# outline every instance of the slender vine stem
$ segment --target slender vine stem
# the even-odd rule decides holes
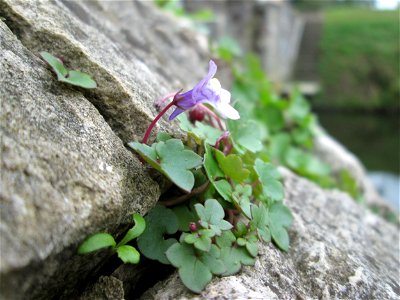
[[[207,181],[202,185],[192,190],[191,192],[178,197],[162,201],[159,201],[160,204],[166,206],[171,206],[179,204],[184,202],[189,199],[195,195],[199,194],[203,192],[209,187],[210,183],[210,181]]]
[[[147,144],[149,137],[153,128],[157,122],[168,110],[170,108],[174,105],[175,105],[175,101],[172,101],[161,111],[151,123],[147,129],[143,138],[142,143]]]

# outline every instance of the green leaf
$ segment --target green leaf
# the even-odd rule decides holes
[[[340,173],[338,188],[348,193],[353,199],[357,200],[361,195],[360,191],[359,190],[357,182],[348,170],[343,169]]]
[[[210,237],[207,235],[201,235],[201,229],[198,233],[186,234],[184,240],[185,242],[189,244],[193,244],[197,249],[206,252],[208,252],[210,249],[212,241]]]
[[[59,59],[53,56],[47,52],[41,52],[40,54],[45,61],[51,66],[53,70],[56,74],[59,81],[65,82],[74,85],[89,89],[92,88],[96,88],[97,86],[96,82],[87,74],[79,71],[67,70]]]
[[[235,230],[235,236],[240,237],[246,235],[248,231],[248,229],[246,225],[246,224],[241,221],[239,221],[236,223]]]
[[[266,106],[264,110],[262,112],[263,114],[263,118],[267,124],[267,126],[270,130],[272,134],[276,132],[281,131],[285,124],[283,112],[281,108],[274,104],[271,104]]]
[[[162,141],[150,147],[144,144],[134,142],[127,144],[133,149],[139,153],[151,166],[163,174],[179,187],[189,193],[193,187],[195,182],[193,173],[189,170],[202,165],[202,158],[194,152],[190,150],[185,149],[181,140],[177,139],[169,139],[164,142]]]
[[[142,235],[138,237],[137,241],[139,249],[143,255],[149,258],[165,264],[170,264],[165,254],[166,250],[178,240],[171,238],[164,240],[164,234],[173,234],[177,232],[178,228],[178,221],[173,211],[161,206],[157,206],[151,210],[145,218],[146,224],[146,228]]]
[[[220,235],[221,231],[228,230],[232,228],[232,224],[224,220],[224,211],[221,205],[217,200],[213,199],[209,199],[205,202],[204,207],[201,203],[195,204],[195,208],[196,212],[200,219],[199,223],[203,228],[210,229],[214,232],[214,235]]]
[[[271,234],[269,228],[269,219],[268,212],[263,203],[260,203],[259,206],[253,205],[251,208],[252,216],[252,220],[250,221],[250,225],[252,230],[257,230],[257,232],[262,239],[266,242],[270,242],[271,238]]]
[[[232,187],[227,180],[223,179],[217,181],[213,181],[212,183],[218,192],[226,201],[230,202],[230,196],[232,193]]]
[[[301,149],[294,147],[290,147],[285,154],[285,160],[287,165],[301,175],[313,179],[317,179],[320,177],[329,176],[331,171],[329,166],[323,162],[313,155],[305,152]]]
[[[156,145],[156,149],[157,153],[160,157],[161,167],[164,172],[177,186],[186,191],[190,192],[194,185],[194,178],[193,173],[188,170],[200,166],[202,163],[202,158],[193,151],[184,149],[184,146],[181,140],[175,139],[170,139],[165,142],[161,142]]]
[[[251,256],[256,257],[258,253],[258,246],[256,242],[246,242],[246,249],[249,253]]]
[[[226,268],[224,264],[220,258],[220,249],[215,245],[211,245],[210,249],[208,253],[201,253],[200,257],[199,258],[209,269],[213,274],[218,275],[223,274],[226,270]]]
[[[105,233],[98,233],[91,236],[82,243],[79,248],[78,251],[79,254],[83,254],[99,250],[100,249],[108,247],[115,247],[116,243],[114,239],[111,234]]]
[[[132,143],[128,143],[128,146],[134,150],[148,163],[154,168],[160,172],[162,172],[161,168],[158,162],[157,161],[157,153],[155,149],[155,147],[151,147],[145,144],[136,142],[130,142]]]
[[[279,133],[270,137],[270,150],[272,159],[278,161],[278,162],[283,161],[285,152],[289,148],[291,141],[290,135],[286,133]]]
[[[61,78],[58,78],[58,80],[64,82],[74,85],[89,89],[96,88],[97,86],[96,82],[91,78],[91,76],[83,72],[70,70],[66,76]]]
[[[269,222],[271,233],[272,238],[279,248],[285,251],[287,251],[289,247],[289,236],[287,232],[287,228],[292,224],[293,218],[290,209],[281,202],[276,202],[272,204],[272,205],[269,211]]]
[[[214,150],[215,156],[216,158],[220,168],[225,174],[226,176],[231,178],[239,183],[243,182],[248,177],[250,173],[249,170],[245,169],[243,165],[242,161],[239,155],[231,154],[227,156],[226,156],[220,151],[216,149]]]
[[[196,293],[200,293],[211,280],[213,275],[211,273],[220,274],[224,272],[225,268],[222,262],[218,258],[220,254],[219,250],[216,246],[212,246],[209,253],[203,252],[200,254],[190,245],[183,243],[176,243],[169,248],[166,254],[172,265],[173,265],[179,269],[179,275],[183,283],[187,288]]]
[[[245,247],[222,247],[221,250],[221,254],[220,258],[224,263],[227,271],[223,273],[223,276],[227,276],[235,274],[240,271],[242,265],[254,265],[255,260],[248,252]]]
[[[228,121],[228,127],[233,139],[234,143],[239,145],[244,148],[252,152],[257,152],[261,150],[263,146],[262,145],[260,133],[261,131],[258,124],[254,121],[242,121],[240,122]]]
[[[216,237],[216,241],[217,245],[221,248],[226,247],[230,247],[236,240],[236,238],[232,231],[223,231],[221,235]]]
[[[230,184],[224,179],[220,179],[225,176],[221,169],[219,168],[218,164],[213,155],[213,149],[210,145],[206,144],[205,147],[206,151],[204,157],[204,167],[206,171],[207,176],[212,184],[218,192],[225,200],[230,202],[230,197],[232,193],[232,188]]]
[[[196,217],[194,212],[193,212],[185,205],[180,205],[173,208],[172,209],[176,216],[178,221],[179,227],[179,231],[185,232],[189,231],[189,224],[192,222],[197,222],[197,217]]]
[[[252,187],[249,185],[243,185],[245,186],[240,185],[236,185],[235,190],[232,194],[232,198],[236,204],[241,210],[247,218],[251,218],[251,211],[250,206],[251,208],[250,202],[250,198],[252,194]]]
[[[189,244],[193,244],[196,248],[202,251],[208,252],[210,249],[212,241],[211,238],[215,236],[215,233],[210,229],[201,229],[196,232],[192,233],[183,233],[181,237],[180,241],[184,241]]]
[[[272,164],[263,162],[262,160],[256,158],[255,165],[255,169],[258,175],[263,188],[263,194],[267,197],[274,200],[278,201],[282,200],[284,196],[283,191],[283,186],[279,179],[280,179],[280,175],[276,168]]]
[[[245,246],[246,242],[247,241],[243,238],[238,238],[237,240],[237,244],[240,246]]]
[[[60,80],[60,78],[65,78],[65,77],[68,73],[68,71],[60,60],[49,53],[47,52],[41,52],[40,54],[45,61],[50,65],[55,73],[56,73],[58,80]]]
[[[146,224],[144,218],[139,214],[134,214],[133,216],[133,220],[135,224],[126,234],[122,240],[118,243],[117,247],[119,247],[122,245],[124,245],[134,239],[141,235],[144,231],[146,227]]]
[[[219,137],[224,133],[220,130],[208,125],[201,122],[195,122],[194,126],[191,122],[190,122],[185,114],[182,114],[177,117],[180,121],[179,125],[181,129],[195,136],[196,140],[196,143],[200,145],[204,143],[214,145]]]
[[[168,133],[164,132],[160,132],[157,134],[156,141],[158,142],[162,141],[164,142],[170,139],[172,139],[172,138]]]
[[[287,109],[287,114],[290,119],[299,123],[310,113],[310,107],[309,103],[305,100],[299,92],[295,93],[294,94]]]
[[[117,250],[118,257],[125,263],[135,264],[139,263],[140,259],[140,255],[138,251],[133,247],[128,245],[125,245],[118,247]]]

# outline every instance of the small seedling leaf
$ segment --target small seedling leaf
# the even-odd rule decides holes
[[[140,255],[138,251],[133,247],[128,245],[125,245],[118,247],[117,250],[118,257],[125,263],[135,264],[139,263],[140,259]]]
[[[111,234],[105,233],[98,233],[91,236],[82,243],[78,250],[78,254],[83,254],[99,250],[100,249],[108,247],[115,247],[116,243],[114,239]]]
[[[140,215],[138,214],[134,214],[133,216],[133,220],[135,224],[126,234],[123,239],[119,242],[117,247],[124,245],[129,242],[135,238],[136,238],[142,234],[144,232],[146,225],[144,218]]]

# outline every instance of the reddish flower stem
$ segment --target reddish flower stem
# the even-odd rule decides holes
[[[142,143],[147,144],[149,137],[153,128],[157,122],[168,110],[170,108],[175,104],[175,101],[171,101],[156,117],[151,123],[147,129],[145,133],[144,138],[143,137]]]
[[[216,120],[220,129],[220,130],[224,131],[225,129],[223,124],[220,118],[211,110],[206,106],[202,104],[198,104],[196,105],[201,105],[204,109],[206,113],[207,114],[212,117],[213,117],[214,120]]]

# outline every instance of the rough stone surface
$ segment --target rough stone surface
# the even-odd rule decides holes
[[[119,299],[132,289],[125,281],[140,282],[136,272],[127,276],[124,269],[105,261],[110,253],[104,252],[79,257],[76,252],[78,246],[89,233],[105,231],[117,234],[125,228],[131,214],[135,212],[146,213],[159,198],[160,188],[137,158],[123,144],[141,138],[144,131],[157,112],[151,103],[165,94],[181,88],[188,89],[202,77],[207,69],[208,56],[196,34],[145,1],[30,1],[0,0],[0,48],[0,147],[1,151],[0,214],[0,299],[77,299],[84,290],[84,297]],[[360,207],[345,194],[334,191],[325,191],[285,171],[288,205],[294,209],[295,223],[291,230],[292,247],[287,255],[270,246],[263,247],[255,268],[245,268],[240,275],[215,280],[199,298],[222,299],[258,298],[263,299],[330,299],[398,299],[398,229]],[[95,90],[84,90],[59,82],[39,57],[39,51],[47,51],[64,60],[67,67],[90,73],[99,84]],[[144,299],[181,299],[194,297],[180,284],[176,276],[159,285],[161,290],[153,289],[144,295]],[[179,135],[176,123],[162,120],[159,127]],[[114,274],[98,279],[99,274]],[[96,283],[87,289],[88,280]]]
[[[133,212],[145,213],[156,201],[159,193],[157,184],[148,176],[144,167],[124,146],[92,104],[79,92],[59,84],[41,61],[21,45],[5,25],[1,22],[1,64],[2,76],[0,92],[1,106],[0,118],[1,146],[1,186],[0,190],[1,208],[0,212],[1,292],[9,299],[14,299],[33,288],[38,292],[42,283],[58,276],[69,276],[59,268],[75,268],[77,262],[84,264],[85,260],[72,259],[78,242],[95,230],[111,230]]]
[[[124,299],[124,295],[123,282],[118,279],[112,276],[101,276],[97,282],[89,289],[83,293],[79,300],[120,300]]]
[[[156,112],[152,103],[167,93],[190,88],[205,75],[208,67],[208,58],[195,34],[179,24],[162,11],[154,8],[151,2],[143,1],[31,1],[0,0],[0,7],[6,23],[28,49],[37,55],[42,51],[47,51],[58,57],[62,57],[70,69],[79,69],[92,75],[97,82],[98,88],[85,92],[85,96],[97,107],[111,127],[125,143],[140,139]],[[164,129],[171,130],[171,126],[161,122]]]
[[[200,295],[191,294],[181,283],[176,273],[167,280],[158,284],[144,294],[141,299],[273,299],[279,300],[288,299],[400,299],[399,272],[399,237],[398,228],[356,204],[348,195],[337,191],[325,191],[314,184],[291,173],[287,170],[281,169],[284,179],[286,193],[285,202],[293,210],[294,222],[290,230],[291,246],[288,253],[283,253],[271,245],[260,245],[260,254],[254,267],[245,267],[238,275],[214,279]]]
[[[189,87],[203,76],[208,64],[208,58],[203,55],[195,35],[146,2],[132,2],[16,1],[0,0],[1,25],[0,30],[0,76],[1,80],[0,93],[1,109],[0,114],[1,151],[0,216],[0,299],[15,299],[64,297],[84,289],[84,279],[95,275],[101,266],[100,261],[108,254],[104,253],[81,257],[76,254],[77,247],[88,234],[100,231],[119,232],[118,224],[127,223],[134,212],[146,213],[159,198],[159,187],[136,157],[124,147],[124,143],[140,139],[156,112],[152,102],[167,92]],[[81,70],[92,75],[99,87],[91,91],[77,88],[57,81],[54,75],[39,57],[39,51],[47,51],[63,59],[68,68]],[[178,134],[177,126],[162,120],[160,126]]]

